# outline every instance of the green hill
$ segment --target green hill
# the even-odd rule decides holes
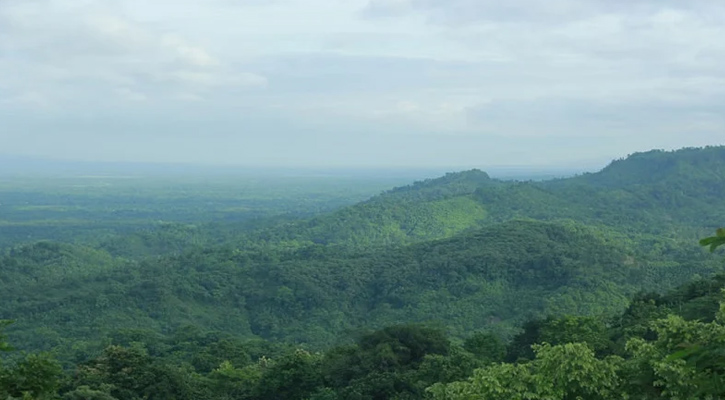
[[[481,171],[473,170],[459,173],[450,173],[443,177],[414,183],[412,185],[396,188],[353,206],[307,220],[273,228],[255,233],[251,240],[256,243],[260,241],[294,247],[312,244],[335,244],[361,248],[366,248],[383,245],[393,245],[449,237],[472,228],[480,226],[487,217],[487,211],[472,195],[479,187],[501,184]]]
[[[359,329],[384,326],[399,322],[438,321],[457,337],[476,329],[490,329],[509,337],[523,320],[544,315],[613,313],[626,307],[630,295],[642,289],[662,291],[698,276],[707,276],[722,270],[722,263],[695,246],[698,238],[711,232],[711,219],[724,214],[722,202],[725,147],[637,154],[616,162],[598,173],[544,182],[513,182],[496,180],[477,170],[455,173],[391,190],[359,204],[303,221],[272,223],[247,234],[226,226],[216,233],[212,225],[197,227],[170,224],[156,231],[147,230],[113,240],[105,236],[96,248],[46,242],[12,248],[0,259],[0,316],[18,321],[10,331],[24,348],[71,348],[78,338],[101,347],[105,337],[118,329],[137,328],[167,334],[190,324],[245,337],[312,344],[317,347],[344,340]]]
[[[633,154],[626,158],[613,161],[600,172],[593,174],[586,174],[578,178],[588,183],[603,186],[620,188],[639,185],[650,185],[664,183],[682,183],[686,181],[692,184],[709,183],[698,189],[718,188],[725,180],[725,146],[713,146],[704,148],[687,148],[675,151],[654,150],[646,152]]]
[[[696,275],[706,276],[718,271],[722,265],[703,253],[689,259],[655,260],[642,251],[632,251],[615,234],[580,225],[529,221],[511,221],[445,239],[406,246],[361,250],[315,245],[296,250],[242,251],[226,248],[192,250],[177,256],[156,257],[141,261],[114,259],[100,251],[66,245],[40,244],[10,251],[0,262],[3,271],[22,271],[0,281],[0,314],[17,322],[11,331],[15,342],[27,348],[49,348],[68,345],[77,339],[103,344],[103,337],[118,329],[143,328],[163,334],[190,325],[231,333],[240,337],[259,337],[271,340],[304,343],[317,347],[336,342],[358,329],[380,327],[400,322],[443,322],[454,336],[486,327],[508,337],[526,319],[552,314],[609,314],[625,308],[630,295],[642,289],[663,290]]]
[[[307,221],[292,223],[255,233],[244,242],[263,242],[295,248],[310,244],[332,244],[358,248],[368,248],[381,245],[402,244],[445,238],[474,229],[514,219],[526,218],[551,221],[570,220],[617,229],[635,236],[644,233],[683,236],[689,241],[715,228],[718,220],[725,219],[725,203],[719,200],[725,197],[725,146],[700,149],[685,149],[671,152],[655,151],[634,154],[624,159],[615,161],[601,171],[570,178],[539,182],[516,182],[491,179],[486,173],[476,170],[454,173],[391,190],[364,202]]]
[[[246,224],[168,224],[122,236],[103,235],[83,246],[45,241],[7,248],[0,256],[0,318],[17,320],[6,329],[13,344],[24,350],[51,350],[66,366],[77,367],[59,391],[68,398],[154,398],[257,399],[420,399],[429,387],[434,398],[518,398],[536,392],[537,398],[661,398],[673,388],[685,394],[705,388],[712,398],[722,398],[724,314],[718,311],[724,279],[722,258],[699,247],[697,241],[725,221],[725,146],[641,153],[614,162],[598,173],[541,182],[498,181],[475,169],[392,189],[361,203],[308,219],[291,222],[285,216]],[[44,356],[31,356],[18,363],[5,357],[5,339],[0,331],[0,395],[31,396],[21,388],[44,380],[58,369]]]

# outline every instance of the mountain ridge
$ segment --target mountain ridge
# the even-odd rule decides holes
[[[369,247],[379,245],[403,244],[448,237],[472,229],[514,218],[531,218],[545,220],[576,219],[599,225],[619,226],[624,230],[635,224],[638,229],[651,231],[669,229],[673,223],[688,226],[705,226],[708,218],[725,218],[725,206],[716,202],[725,195],[725,146],[704,148],[691,148],[668,152],[659,150],[633,154],[624,159],[618,160],[596,173],[546,181],[506,181],[494,179],[481,170],[462,171],[392,189],[365,201],[325,215],[268,230],[260,236],[272,242],[282,242],[294,247],[311,243],[333,244]],[[621,186],[613,185],[619,178]]]

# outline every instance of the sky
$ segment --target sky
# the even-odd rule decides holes
[[[725,1],[717,0],[251,0],[0,0],[0,154],[75,160],[189,163],[230,165],[339,167],[538,166],[594,165],[638,151],[725,144]]]

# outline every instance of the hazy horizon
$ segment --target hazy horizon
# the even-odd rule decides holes
[[[217,165],[213,164],[83,161],[66,160],[43,157],[10,156],[0,153],[0,177],[19,177],[23,176],[41,178],[59,177],[72,178],[84,177],[109,178],[117,177],[134,178],[172,176],[219,177],[224,176],[253,177],[321,177],[344,178],[397,179],[402,184],[424,179],[437,178],[445,174],[475,169],[481,170],[498,179],[546,179],[573,176],[579,174],[600,171],[606,164],[568,165],[490,165],[412,166],[275,166],[253,165]]]
[[[637,151],[725,144],[725,72],[720,66],[725,59],[725,3],[712,0],[698,2],[575,0],[493,2],[476,0],[373,0],[173,1],[29,0],[0,2],[0,154],[75,161],[309,168],[568,168],[589,170]]]

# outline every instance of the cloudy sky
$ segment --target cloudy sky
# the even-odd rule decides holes
[[[576,165],[598,162],[644,149],[725,144],[725,2],[721,0],[509,0],[0,0],[0,154],[40,156],[66,159],[302,166],[411,166]]]

